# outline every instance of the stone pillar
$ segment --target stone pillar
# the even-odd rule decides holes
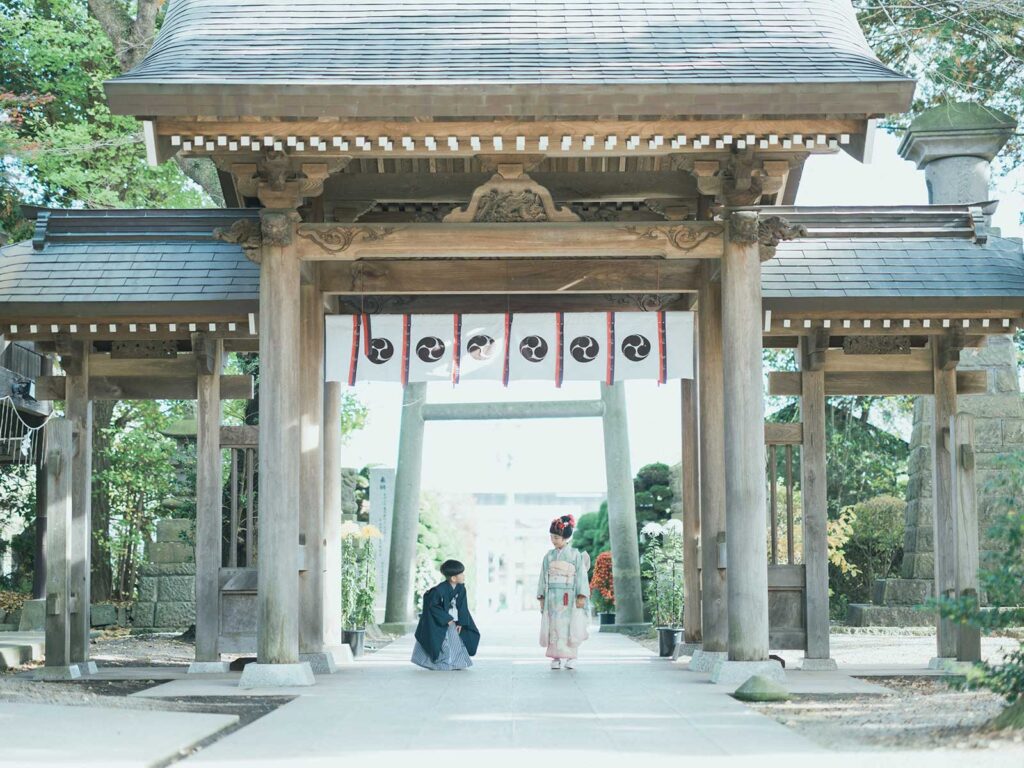
[[[258,663],[246,665],[239,687],[310,685],[314,682],[310,665],[298,660],[298,618],[300,427],[300,265],[292,246],[298,216],[294,211],[266,209],[261,211],[260,286],[260,380],[258,588]]]
[[[218,646],[220,628],[220,568],[222,564],[223,515],[222,504],[222,476],[223,465],[220,444],[221,409],[220,378],[223,362],[223,341],[196,332],[191,338],[197,371],[197,442],[195,556],[196,565],[195,586],[195,606],[196,640],[195,660],[190,666],[189,673],[218,673],[228,671],[228,663],[220,661]]]
[[[91,522],[91,469],[92,447],[92,403],[89,397],[89,358],[91,343],[71,342],[68,354],[62,354],[62,363],[67,377],[65,407],[66,418],[71,422],[73,447],[71,476],[72,488],[72,508],[70,594],[69,600],[71,615],[70,650],[71,663],[76,664],[82,674],[91,674],[96,672],[95,663],[89,659],[90,643]]]
[[[704,263],[698,297],[698,368],[700,498],[702,646],[692,657],[690,668],[696,671],[710,672],[718,662],[726,658],[728,647],[728,628],[725,544],[726,531],[725,498],[723,369],[722,344],[721,283],[713,277],[717,264]]]
[[[44,428],[46,452],[44,463],[48,524],[45,543],[49,564],[46,577],[45,598],[45,666],[35,671],[35,679],[56,680],[74,679],[80,676],[79,667],[70,661],[70,614],[69,610],[72,520],[72,423],[64,419],[53,419]]]
[[[729,213],[724,256],[722,260],[722,316],[724,380],[727,575],[729,640],[728,664],[742,663],[742,674],[768,673],[768,608],[764,418],[764,392],[762,362],[760,256],[757,213],[749,210]],[[712,680],[726,680],[728,676],[720,662],[713,673]]]
[[[413,583],[415,571],[424,431],[423,407],[428,389],[425,383],[409,383],[404,390],[396,479],[394,510],[385,613],[385,627],[391,630],[404,631],[410,627],[414,614],[412,609]]]
[[[805,579],[805,615],[807,642],[802,667],[808,670],[834,669],[836,665],[830,657],[829,619],[827,473],[826,467],[825,372],[823,367],[814,368],[810,363],[812,349],[808,337],[801,337],[799,356],[802,368],[800,410],[803,429],[803,442],[800,455],[803,514],[803,540]]]
[[[641,589],[638,541],[633,479],[631,467],[624,385],[619,383],[612,385],[601,384],[601,398],[604,405],[603,428],[608,497],[608,513],[615,591],[616,627],[643,624],[643,606]]]
[[[337,670],[332,655],[326,651],[324,632],[324,594],[326,551],[326,540],[324,534],[324,465],[323,442],[324,394],[324,319],[323,298],[313,270],[312,277],[303,281],[300,291],[300,362],[299,401],[301,411],[300,422],[300,473],[299,490],[300,546],[304,554],[299,573],[299,602],[300,606],[299,639],[300,658],[310,663],[315,673],[330,673]]]
[[[683,546],[684,588],[683,643],[694,650],[702,641],[699,555],[701,526],[699,499],[700,475],[699,469],[698,400],[697,364],[694,368],[694,379],[681,379],[681,404],[682,436],[681,477],[683,516]],[[696,354],[697,341],[695,337],[694,350]]]

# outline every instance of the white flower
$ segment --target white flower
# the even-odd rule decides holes
[[[345,521],[340,528],[340,534],[343,539],[350,536],[358,536],[360,533],[360,528],[358,524],[352,521]]]
[[[647,523],[642,527],[640,532],[641,538],[651,538],[662,535],[664,531],[660,524],[652,521]]]
[[[663,532],[674,535],[682,535],[683,531],[683,524],[681,520],[675,518],[671,518],[663,525]]]

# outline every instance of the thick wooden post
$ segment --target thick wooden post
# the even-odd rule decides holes
[[[65,407],[66,417],[72,426],[72,512],[70,590],[69,602],[71,614],[70,653],[71,663],[76,664],[83,675],[95,672],[95,664],[89,659],[90,635],[91,529],[91,469],[92,447],[92,403],[89,397],[89,356],[91,344],[80,342],[70,342],[69,354],[62,354],[62,366],[66,372]]]
[[[953,484],[953,496],[956,507],[955,521],[956,533],[956,593],[958,597],[978,600],[979,592],[978,574],[980,565],[977,500],[975,472],[974,439],[974,417],[965,413],[959,413],[952,418],[950,425],[951,473]],[[981,660],[981,637],[979,627],[962,624],[957,627],[957,661],[975,662]]]
[[[699,290],[697,319],[699,340],[698,351],[698,367],[700,503],[702,650],[692,658],[691,669],[710,672],[714,663],[725,656],[728,649],[728,628],[725,547],[726,525],[725,509],[724,422],[721,294],[721,283],[711,275],[717,265],[705,262]]]
[[[729,661],[766,661],[768,657],[768,623],[765,461],[764,426],[764,393],[762,363],[760,255],[758,241],[758,217],[755,211],[731,212],[722,267],[722,317],[724,372],[725,447],[729,641]]]
[[[641,589],[638,541],[634,492],[630,456],[624,385],[620,383],[609,386],[601,383],[601,396],[605,409],[603,420],[604,446],[608,495],[608,514],[615,589],[615,604],[616,626],[643,624],[643,601]]]
[[[324,483],[323,488],[323,535],[325,542],[323,618],[324,626],[324,642],[330,648],[340,647],[342,642],[341,611],[341,575],[342,561],[340,533],[342,518],[341,483],[341,382],[326,382],[324,386],[323,449]]]
[[[681,468],[683,519],[683,551],[684,589],[683,642],[689,644],[700,644],[702,639],[700,589],[700,538],[701,528],[699,494],[700,477],[699,466],[698,409],[698,384],[695,378],[681,380],[681,397],[682,445]],[[694,351],[698,347],[695,338]]]
[[[240,687],[314,684],[309,663],[298,663],[298,619],[300,423],[300,265],[294,251],[294,231],[300,217],[293,211],[265,209],[261,213],[262,238],[260,280],[260,374],[258,593],[258,663],[245,666]]]
[[[45,544],[49,566],[47,570],[45,590],[46,606],[45,629],[45,666],[35,673],[36,679],[74,679],[80,676],[79,668],[70,661],[70,614],[69,610],[72,520],[72,423],[64,419],[53,419],[44,428],[46,452],[44,463],[48,521]]]
[[[807,638],[803,666],[808,669],[835,668],[835,663],[830,659],[828,574],[826,440],[824,367],[811,365],[811,344],[807,337],[802,337],[799,353],[802,371],[800,408],[803,436],[801,451],[801,482],[803,513],[803,556],[805,575],[805,615]]]
[[[324,321],[323,300],[315,279],[301,286],[300,368],[299,397],[301,412],[301,447],[299,499],[300,537],[305,557],[299,573],[299,600],[300,604],[299,647],[302,658],[309,661],[316,672],[331,672],[335,670],[331,657],[325,653],[324,626],[324,576],[326,541],[324,537],[324,457],[323,453]]]
[[[192,337],[193,354],[196,362],[197,390],[196,538],[195,545],[196,574],[195,579],[196,609],[196,629],[195,662],[190,666],[189,673],[210,673],[227,671],[227,663],[221,663],[218,649],[220,610],[220,593],[219,574],[222,563],[222,459],[220,443],[221,408],[221,373],[223,365],[223,341],[196,332]]]
[[[934,574],[936,595],[952,597],[956,594],[957,565],[956,560],[956,543],[957,539],[952,482],[952,460],[949,438],[949,425],[956,412],[957,397],[955,360],[946,353],[944,340],[937,338],[932,341],[933,354],[934,406],[932,438],[933,495],[934,505],[933,529],[934,533]],[[958,625],[954,622],[940,617],[937,623],[937,660],[950,659],[957,657]]]
[[[424,432],[423,408],[427,392],[426,383],[409,383],[404,391],[399,443],[394,510],[385,613],[385,625],[390,629],[405,630],[412,619],[412,600],[419,513],[419,504]]]

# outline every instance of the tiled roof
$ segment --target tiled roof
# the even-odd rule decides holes
[[[906,79],[881,64],[868,47],[847,0],[631,0],[357,0],[348,3],[329,0],[173,0],[157,40],[146,58],[119,81],[214,83],[693,83],[869,81]]]
[[[1020,241],[990,236],[984,247],[966,239],[940,238],[855,238],[801,239],[779,244],[775,259],[764,263],[762,270],[763,295],[766,301],[782,299],[858,299],[954,297],[1003,298],[1017,297],[1017,304],[1024,302],[1024,257]]]

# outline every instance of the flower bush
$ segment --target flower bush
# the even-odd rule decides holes
[[[684,596],[683,569],[683,541],[681,520],[670,519],[663,525],[653,522],[645,524],[641,531],[641,539],[646,545],[641,560],[641,573],[646,600],[656,626],[663,627],[681,627]]]
[[[593,574],[590,582],[591,600],[598,612],[609,612],[613,610],[615,605],[614,584],[611,553],[606,551],[599,553],[594,563]]]
[[[364,629],[374,621],[374,604],[376,593],[376,540],[381,537],[381,532],[374,526],[347,522],[341,528],[342,544],[342,584],[341,595],[343,628],[350,630]]]

